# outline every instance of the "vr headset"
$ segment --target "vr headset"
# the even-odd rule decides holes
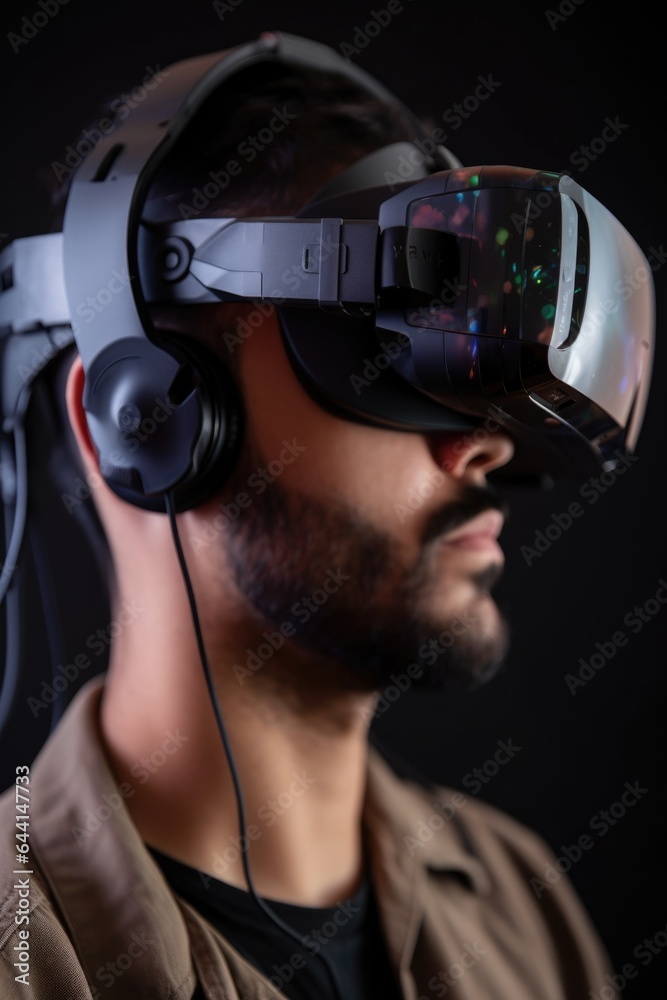
[[[584,476],[611,468],[636,445],[646,407],[654,349],[654,295],[651,269],[642,251],[618,220],[567,174],[497,165],[463,167],[386,88],[328,47],[286,34],[267,34],[249,45],[177,63],[136,108],[91,150],[72,178],[62,232],[16,240],[0,254],[0,328],[3,346],[3,400],[5,428],[11,425],[23,391],[42,366],[21,361],[28,354],[48,359],[74,342],[86,372],[85,408],[104,477],[116,494],[146,509],[165,510],[164,494],[173,493],[178,510],[195,506],[220,487],[233,464],[242,433],[242,409],[231,377],[193,344],[173,343],[150,323],[150,307],[224,302],[255,303],[246,321],[251,325],[276,308],[288,356],[303,386],[323,406],[347,419],[412,432],[492,433],[501,426],[515,438],[518,453],[506,470],[513,477]],[[338,176],[294,217],[241,218],[167,217],[146,199],[153,179],[210,96],[255,66],[263,71],[326,70],[341,74],[371,96],[401,108],[414,127],[414,142],[394,143],[369,155]]]

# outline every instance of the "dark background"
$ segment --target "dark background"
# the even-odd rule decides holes
[[[635,464],[592,505],[583,500],[584,515],[529,567],[520,549],[575,499],[585,481],[564,482],[551,492],[508,491],[513,513],[503,537],[508,566],[497,592],[514,625],[512,651],[505,670],[479,693],[451,698],[404,694],[376,722],[377,735],[392,750],[436,780],[462,789],[465,775],[494,757],[500,739],[522,748],[478,794],[538,830],[559,854],[588,832],[595,843],[569,871],[619,970],[630,961],[639,972],[624,990],[628,1000],[662,997],[667,979],[667,948],[644,967],[633,949],[667,928],[663,847],[666,841],[664,713],[667,707],[664,645],[667,609],[663,609],[634,636],[623,624],[624,615],[653,597],[667,573],[662,486],[665,354],[661,339],[665,268],[656,271],[658,330],[653,390]],[[618,16],[590,0],[553,6],[479,3],[462,6],[414,0],[354,58],[415,109],[448,130],[448,144],[465,164],[504,163],[568,171],[628,227],[646,253],[666,239],[664,169],[661,158],[664,83],[658,31],[645,4],[623,5]],[[384,4],[285,5],[245,0],[221,18],[207,1],[94,4],[71,0],[15,54],[6,36],[40,9],[36,1],[5,7],[0,40],[3,120],[0,225],[3,240],[43,232],[48,222],[48,197],[42,180],[95,114],[100,98],[139,84],[147,69],[242,42],[275,27],[334,45],[353,42],[355,30]],[[37,470],[32,481],[33,496],[49,511],[49,537],[60,557],[53,583],[70,606],[61,641],[71,653],[85,648],[86,637],[109,622],[105,596],[98,591],[96,571],[60,501]],[[31,761],[49,730],[48,711],[33,716],[26,701],[49,675],[43,618],[34,599],[25,626],[28,649],[21,689],[0,753],[2,788],[13,780],[15,765]],[[628,643],[574,696],[564,680],[619,628],[631,635]],[[501,86],[455,131],[441,121],[444,112],[473,93],[479,78],[490,75]],[[620,799],[627,781],[647,790],[603,837],[590,828],[591,819]],[[628,126],[584,171],[570,157],[601,134],[608,117]],[[35,582],[28,565],[26,580],[31,593]]]

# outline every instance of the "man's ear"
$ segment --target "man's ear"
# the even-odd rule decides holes
[[[67,377],[66,390],[66,403],[70,424],[80,452],[86,470],[99,472],[99,460],[89,430],[83,403],[83,395],[85,384],[85,374],[80,356],[77,353],[71,366]]]

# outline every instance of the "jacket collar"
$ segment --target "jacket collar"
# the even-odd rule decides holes
[[[415,783],[398,777],[378,751],[371,747],[369,757],[369,777],[365,810],[365,818],[383,842],[383,854],[391,852],[400,864],[405,864],[405,856],[414,857],[421,867],[432,871],[451,872],[463,875],[473,890],[482,895],[488,894],[492,887],[488,872],[475,856],[460,823],[453,821],[460,810],[465,808],[468,799],[461,793],[435,786],[430,790]]]
[[[399,779],[379,753],[371,747],[369,758],[368,782],[363,825],[368,839],[372,875],[389,954],[399,972],[405,989],[413,953],[424,915],[424,901],[428,893],[428,883],[431,873],[449,873],[462,878],[469,888],[483,896],[491,891],[491,880],[486,870],[469,850],[460,824],[443,817],[457,815],[451,800],[467,802],[464,796],[449,792],[443,797],[443,788],[430,793],[419,785]]]

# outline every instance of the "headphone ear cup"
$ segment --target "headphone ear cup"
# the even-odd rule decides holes
[[[220,491],[236,465],[242,443],[244,426],[242,400],[236,381],[229,368],[219,356],[190,337],[181,337],[172,341],[170,336],[169,350],[184,361],[184,371],[190,370],[182,380],[186,389],[190,380],[194,383],[201,407],[201,432],[192,449],[191,470],[173,491],[177,512],[197,507]],[[180,375],[174,387],[174,397],[178,398]],[[166,510],[165,499],[161,498],[160,510]]]
[[[84,401],[90,432],[97,451],[102,475],[111,489],[125,501],[146,510],[166,513],[166,496],[172,493],[177,512],[197,507],[221,489],[236,463],[241,445],[244,421],[241,397],[231,372],[218,356],[189,337],[171,334],[158,344],[147,340],[115,343],[113,356],[100,357],[101,364],[86,382]]]

